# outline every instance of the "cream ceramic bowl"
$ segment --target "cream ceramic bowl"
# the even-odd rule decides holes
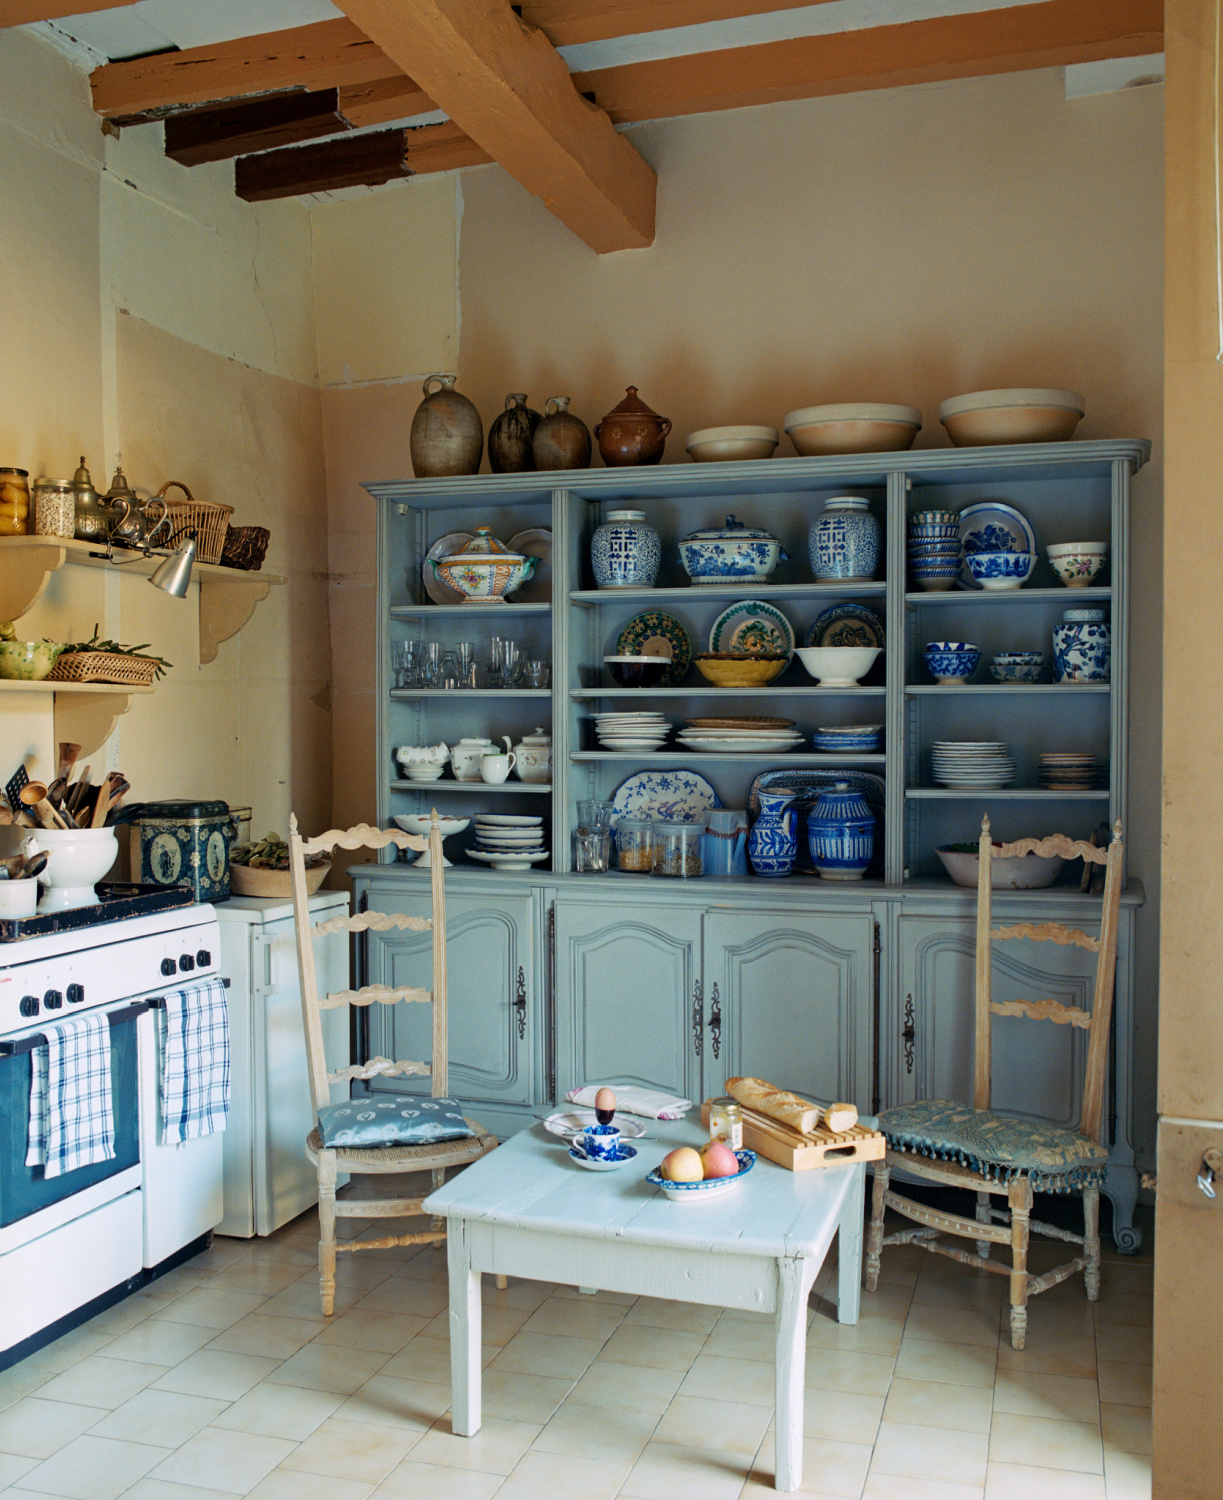
[[[0,641],[0,678],[11,680],[40,681],[47,677],[64,648],[60,642],[43,641]]]
[[[686,451],[695,462],[755,460],[771,458],[780,440],[777,428],[743,425],[705,429],[690,433],[686,439]]]
[[[1100,574],[1107,559],[1108,544],[1104,542],[1069,542],[1049,545],[1046,549],[1049,562],[1063,583],[1072,588],[1086,587]]]
[[[872,403],[847,403],[799,409],[786,414],[784,426],[799,456],[812,456],[906,450],[910,448],[923,423],[920,409],[907,406]]]
[[[1039,889],[1051,886],[1060,874],[1064,861],[1058,855],[1043,859],[1035,854],[991,860],[991,889],[1013,889],[1018,890]],[[947,846],[939,846],[935,851],[954,883],[966,887],[977,887],[979,872],[979,853],[957,850]]]
[[[945,401],[940,405],[939,419],[955,446],[983,446],[1070,440],[1085,411],[1084,398],[1077,392],[1042,388],[1009,388],[968,393]]]

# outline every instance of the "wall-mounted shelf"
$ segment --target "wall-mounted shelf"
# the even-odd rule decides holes
[[[82,755],[89,756],[110,737],[119,718],[129,710],[133,695],[152,693],[153,687],[98,683],[36,682],[2,680],[0,684],[0,693],[53,695],[56,742],[69,741],[80,745]]]

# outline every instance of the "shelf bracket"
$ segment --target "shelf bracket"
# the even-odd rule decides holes
[[[234,581],[214,574],[200,574],[199,617],[200,663],[205,664],[216,659],[220,643],[233,637],[246,625],[258,604],[268,597],[272,579],[256,581],[258,576],[244,571]]]
[[[67,554],[67,548],[49,541],[46,545],[33,545],[3,550],[3,585],[0,591],[0,619],[15,620],[25,614],[42,595],[52,573],[63,567]]]
[[[55,738],[57,742],[69,741],[81,745],[80,755],[88,756],[101,746],[113,732],[119,718],[130,710],[132,695],[119,689],[111,693],[70,694],[56,693],[54,703]]]

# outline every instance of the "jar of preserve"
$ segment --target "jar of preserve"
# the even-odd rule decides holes
[[[743,1147],[743,1119],[741,1105],[729,1095],[713,1099],[710,1109],[709,1131],[711,1140],[721,1140],[737,1152]]]
[[[0,535],[24,535],[28,529],[30,505],[30,493],[28,483],[28,471],[13,467],[0,467]]]
[[[44,477],[35,480],[33,497],[34,529],[36,534],[70,539],[74,537],[76,520],[74,483],[70,480]]]

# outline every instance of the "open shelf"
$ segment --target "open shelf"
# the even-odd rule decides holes
[[[645,588],[614,588],[571,591],[568,597],[573,604],[587,609],[601,604],[666,602],[677,603],[701,598],[738,600],[759,595],[797,600],[839,600],[847,594],[864,597],[885,597],[889,589],[886,580],[822,583],[789,583],[757,579],[725,584]]]

